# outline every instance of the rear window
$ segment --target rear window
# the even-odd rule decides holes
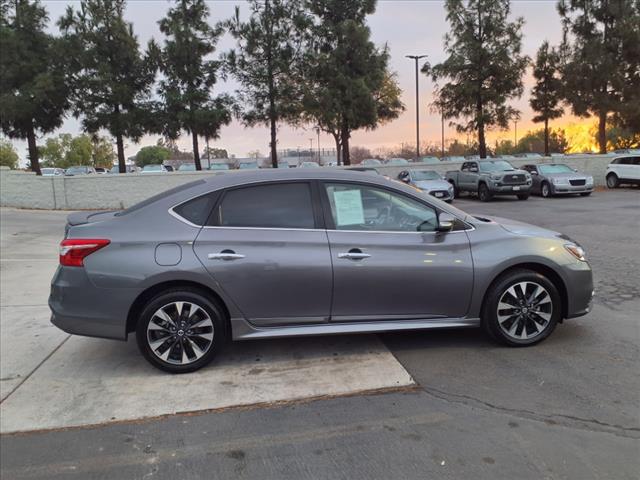
[[[308,183],[282,183],[239,188],[227,191],[212,220],[215,225],[233,227],[276,228],[291,228],[314,229],[315,225],[310,187]]]
[[[212,192],[212,193],[198,197],[183,203],[173,208],[174,212],[181,217],[198,226],[202,226],[206,224],[208,218],[216,202],[218,196],[218,192]]]
[[[149,198],[130,207],[115,214],[117,216],[123,216],[138,210],[147,206],[157,201],[161,200],[174,194],[183,191],[187,190],[195,186],[205,183],[205,180],[201,179],[195,181],[189,182],[175,187],[155,195]]]

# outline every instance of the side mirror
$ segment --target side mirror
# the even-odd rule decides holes
[[[455,222],[455,218],[453,215],[446,213],[441,213],[438,217],[438,223],[437,232],[450,232],[453,228]]]

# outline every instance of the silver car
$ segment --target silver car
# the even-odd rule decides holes
[[[398,178],[401,181],[421,190],[425,193],[433,196],[439,199],[450,203],[454,197],[454,187],[437,172],[433,170],[405,170],[399,173]]]
[[[70,214],[60,249],[60,264],[52,280],[49,302],[52,323],[68,333],[124,340],[134,331],[140,351],[155,366],[168,372],[189,372],[208,364],[228,339],[241,340],[332,334],[481,326],[498,341],[509,346],[529,346],[546,338],[562,320],[583,315],[590,311],[593,287],[591,269],[580,246],[562,234],[514,221],[471,216],[412,187],[374,175],[327,169],[274,169],[208,177],[175,188],[119,212],[81,212]]]
[[[568,194],[579,194],[583,196],[589,196],[592,192],[594,188],[594,181],[593,176],[581,173],[564,164],[540,164],[536,165],[530,164],[522,167],[522,169],[529,172],[532,177],[532,182],[531,192],[536,193],[546,198],[557,195]]]

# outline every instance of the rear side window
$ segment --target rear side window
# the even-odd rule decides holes
[[[311,229],[315,228],[314,213],[309,183],[283,183],[245,187],[231,190],[227,192],[212,219],[217,226],[236,227],[275,228],[292,228]]]
[[[205,225],[218,196],[218,193],[212,193],[192,199],[173,208],[174,212],[181,217],[194,224],[200,226]]]

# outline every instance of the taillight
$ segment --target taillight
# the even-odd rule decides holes
[[[109,244],[111,240],[105,239],[65,239],[60,243],[59,259],[61,265],[65,266],[82,267],[83,265],[84,258]]]

